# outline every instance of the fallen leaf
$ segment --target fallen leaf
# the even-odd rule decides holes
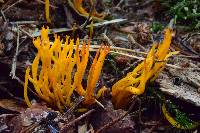
[[[19,113],[25,111],[25,109],[26,107],[22,105],[23,104],[15,100],[11,99],[0,99],[0,107],[1,107],[8,110],[12,111],[19,112]]]

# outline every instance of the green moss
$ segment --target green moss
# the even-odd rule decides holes
[[[166,8],[168,14],[175,18],[175,23],[179,25],[186,26],[188,26],[189,25],[191,29],[200,29],[200,1],[198,0],[165,0],[161,0],[161,5]]]

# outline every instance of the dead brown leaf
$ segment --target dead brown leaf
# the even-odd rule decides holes
[[[15,100],[11,99],[0,99],[0,107],[1,107],[8,110],[12,111],[19,112],[19,113],[25,111],[25,109],[26,107],[19,102]]]

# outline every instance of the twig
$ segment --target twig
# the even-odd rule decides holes
[[[118,4],[117,4],[115,8],[118,8],[124,1],[125,0],[120,0]]]
[[[12,79],[18,80],[17,81],[23,86],[24,86],[24,82],[16,76]],[[33,93],[36,97],[41,98],[29,87],[28,86],[28,90]]]
[[[29,33],[23,29],[19,27],[19,30],[28,36],[28,37],[33,38],[33,36]]]
[[[142,8],[147,6],[151,4],[152,6],[152,2],[155,2],[155,0],[147,0],[144,2],[142,2],[138,4],[137,2],[132,2],[135,4],[129,4],[125,7],[127,8],[130,7],[134,8],[134,7],[138,9],[138,8]]]
[[[1,12],[1,13],[3,17],[5,22],[7,22],[7,20],[3,11],[2,9]]]
[[[101,107],[105,110],[105,108],[103,104],[96,99],[95,98],[95,102]]]
[[[76,107],[85,99],[83,98],[85,97],[81,96],[76,100],[75,99],[75,103],[69,108],[70,109],[66,111],[65,114],[66,115],[67,115],[71,114]]]
[[[136,56],[123,53],[119,52],[116,52],[111,50],[110,53],[113,53],[125,56],[136,59],[140,60],[144,60],[146,58]],[[185,70],[200,70],[200,68],[185,68],[178,66],[170,64],[167,64],[165,65],[171,68]]]
[[[90,110],[84,114],[72,121],[66,124],[61,128],[60,132],[62,133],[66,133],[68,128],[77,122],[86,117],[95,111],[95,109],[92,109]]]
[[[117,23],[124,22],[128,19],[115,19],[113,20],[107,21],[96,23],[93,24],[93,27],[98,27],[107,25]],[[59,28],[57,29],[49,29],[49,33],[47,34],[52,34],[57,33],[71,31],[75,29],[71,28]],[[35,32],[30,36],[35,37],[40,36],[40,34],[41,36],[40,31],[36,32]],[[91,25],[87,25],[86,28],[92,27],[91,26]]]
[[[189,58],[196,59],[200,59],[200,56],[193,56],[181,55],[177,55],[177,57],[182,58]]]
[[[178,66],[170,64],[166,64],[166,66],[176,69],[187,70],[196,70],[200,71],[200,68],[185,68]]]
[[[102,34],[104,38],[105,40],[106,38],[106,40],[110,46],[115,46],[110,38],[109,39],[105,33],[102,33]]]
[[[130,35],[129,33],[128,38],[132,43],[137,45],[141,50],[145,52],[146,50],[142,45],[135,41],[135,40],[131,34]]]
[[[123,51],[124,53],[128,52],[140,54],[147,55],[147,53],[145,52],[138,51],[131,49],[123,48],[114,46],[110,46],[112,52],[113,51]],[[102,46],[98,45],[91,45],[90,48],[93,49],[98,49]],[[81,44],[80,47],[82,47]],[[75,45],[74,47],[76,47]]]
[[[181,45],[192,53],[199,56],[200,58],[200,54],[194,50],[191,46],[187,44],[188,42],[192,37],[200,35],[200,33],[196,33],[190,34],[190,33],[186,35],[187,36],[183,38],[179,38],[180,42],[180,46]]]
[[[96,131],[96,133],[100,133],[104,130],[108,128],[116,123],[121,120],[128,115],[133,108],[135,104],[135,101],[137,100],[134,99],[131,105],[128,110],[128,111],[118,118],[117,118],[111,122],[108,123],[103,126]]]
[[[13,22],[8,22],[11,24],[15,25],[28,24],[34,24],[39,22],[37,21],[17,21]]]
[[[18,81],[18,82],[24,86],[24,82],[19,79],[16,75],[16,68],[17,58],[19,51],[19,44],[20,46],[19,40],[19,36],[20,38],[19,33],[19,28],[17,25],[17,43],[16,52],[13,58],[11,72],[10,73],[10,77],[11,75],[13,80],[14,79]],[[34,95],[39,96],[34,92],[32,90],[32,88],[31,90],[28,86],[28,88]]]
[[[144,60],[144,58],[142,57],[140,57],[128,54],[120,52],[116,52],[111,50],[110,53],[118,54],[121,55],[125,56],[136,59],[140,60]]]
[[[200,33],[196,32],[198,33],[194,33],[190,34],[192,33],[187,34],[185,38],[184,37],[182,41],[188,41],[193,37],[197,35],[200,35]]]
[[[18,0],[18,1],[14,3],[2,11],[5,12],[12,7],[19,3],[23,1],[24,0]]]
[[[11,75],[13,80],[16,76],[15,73],[16,75],[16,68],[17,58],[19,51],[19,44],[20,46],[19,41],[19,28],[17,25],[17,43],[16,52],[13,58],[11,72],[10,73],[10,77]]]

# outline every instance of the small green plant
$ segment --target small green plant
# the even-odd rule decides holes
[[[161,5],[167,8],[167,13],[173,16],[175,20],[175,23],[180,24],[185,26],[189,24],[190,28],[193,29],[199,29],[200,27],[200,1],[198,0],[165,0],[161,0]]]
[[[195,129],[199,126],[200,123],[192,120],[188,117],[188,115],[183,112],[179,110],[179,106],[175,105],[171,100],[166,100],[166,98],[164,94],[159,90],[154,88],[149,87],[149,91],[152,95],[157,97],[159,102],[162,104],[162,112],[166,120],[174,127],[178,129],[184,130],[188,130]]]
[[[151,27],[151,31],[155,33],[162,31],[164,28],[164,27],[161,23],[157,21],[153,21]]]
[[[180,111],[175,104],[174,104],[170,101],[169,100],[168,104],[166,103],[166,99],[165,101],[164,99],[162,107],[162,111],[165,117],[173,127],[181,129],[186,130],[194,129],[199,126],[199,123],[197,122],[195,122],[188,118],[186,114]],[[167,110],[166,105],[167,104],[169,109],[169,111]],[[172,116],[171,113],[172,114],[174,114],[173,118]]]

